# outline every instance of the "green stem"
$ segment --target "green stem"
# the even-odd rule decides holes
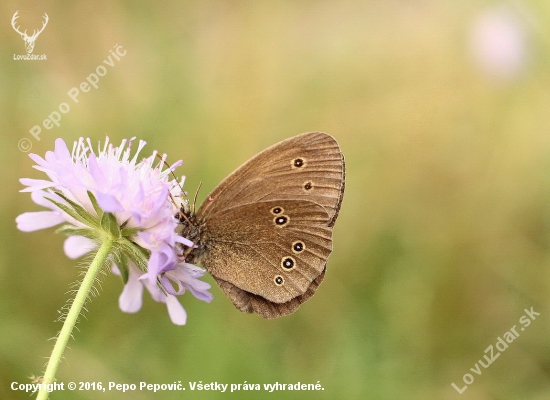
[[[49,393],[46,389],[48,385],[54,383],[56,373],[66,346],[82,309],[95,280],[97,276],[104,264],[111,250],[113,242],[106,238],[98,250],[92,262],[87,271],[79,289],[73,301],[57,339],[47,365],[40,391],[38,393],[37,400],[47,400]]]

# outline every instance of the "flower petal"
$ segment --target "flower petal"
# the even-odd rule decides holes
[[[27,186],[27,187],[19,191],[22,192],[30,192],[41,189],[52,187],[55,185],[53,182],[46,180],[35,179],[27,178],[21,178],[20,181],[23,185]]]
[[[52,211],[42,211],[38,212],[27,212],[20,215],[16,218],[17,228],[22,231],[26,232],[30,232],[38,230],[52,227],[64,222],[65,220],[59,213]]]
[[[139,280],[145,287],[149,292],[151,296],[155,301],[165,303],[166,301],[166,294],[160,290],[156,284],[156,281],[155,283],[151,283],[148,279],[139,279]]]
[[[185,310],[176,297],[171,295],[167,295],[166,301],[168,312],[172,322],[177,325],[186,325],[187,314]]]
[[[50,193],[43,190],[38,190],[31,193],[31,199],[37,204],[44,207],[49,208],[53,210],[58,210],[58,208],[50,201],[47,199],[50,198],[61,203],[66,204],[66,202],[54,193]]]
[[[69,258],[74,259],[78,258],[91,251],[98,247],[96,243],[92,240],[82,236],[69,236],[64,243],[64,252]]]
[[[121,212],[125,210],[122,204],[113,196],[109,194],[106,194],[99,192],[96,193],[96,198],[100,207],[105,211],[114,213],[115,212]]]
[[[177,235],[175,238],[175,242],[181,243],[182,244],[188,247],[197,247],[192,241],[184,237]]]
[[[133,269],[131,269],[129,278],[119,298],[119,305],[120,309],[124,312],[130,313],[134,313],[140,310],[142,305],[143,286],[141,282],[136,278],[138,278],[137,274],[133,272]]]
[[[213,299],[213,294],[207,291],[211,288],[211,285],[206,282],[201,281],[197,279],[193,279],[195,280],[190,284],[187,287],[190,291],[197,299],[210,303]]]
[[[204,270],[192,264],[186,263],[177,264],[177,268],[166,272],[160,281],[167,293],[174,295],[180,295],[184,293],[186,288],[191,291],[191,292],[197,299],[209,302],[213,299],[213,295],[208,291],[211,287],[209,283],[196,279],[204,274]],[[170,279],[178,284],[178,291],[175,290],[169,280]]]
[[[56,156],[58,160],[70,160],[71,158],[71,154],[65,142],[62,138],[57,138],[55,141],[55,156]]]

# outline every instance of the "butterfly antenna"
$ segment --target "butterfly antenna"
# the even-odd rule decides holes
[[[183,193],[185,193],[185,192],[182,187],[178,181],[178,180],[172,169],[171,165],[166,162],[166,160],[157,153],[156,154],[157,158],[164,163],[165,166],[169,169],[171,174]]]
[[[156,153],[157,159],[158,157],[160,161],[164,163],[164,164],[170,171],[170,172],[177,184],[179,186],[182,193],[186,193],[185,192],[180,184],[177,179],[177,178],[174,173],[171,166],[169,165],[163,157],[161,157],[159,153]],[[174,198],[170,192],[169,195],[173,203],[176,208],[179,208]]]
[[[184,219],[190,224],[191,223],[190,220],[186,214],[180,210],[177,215],[178,215]],[[182,219],[180,218],[179,218],[180,220]]]
[[[202,182],[199,182],[199,184],[193,200],[193,214],[195,214],[196,208],[196,202],[198,194],[199,191],[202,185]]]

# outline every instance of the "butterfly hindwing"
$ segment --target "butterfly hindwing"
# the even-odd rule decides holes
[[[311,283],[323,270],[326,260],[332,249],[331,229],[327,227],[328,215],[324,209],[316,203],[300,200],[258,202],[229,209],[222,216],[213,216],[204,229],[205,247],[201,261],[203,265],[214,277],[230,283],[245,291],[261,296],[272,302],[283,303],[306,292]],[[252,224],[247,220],[246,215],[256,215]]]
[[[300,305],[312,297],[324,278],[325,270],[312,282],[310,286],[304,294],[296,297],[285,303],[274,303],[267,300],[262,297],[245,291],[227,282],[214,278],[222,290],[240,311],[250,313],[256,313],[265,318],[274,318],[288,315],[296,311]]]

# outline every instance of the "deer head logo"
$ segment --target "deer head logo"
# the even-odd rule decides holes
[[[48,15],[45,12],[44,17],[44,21],[41,30],[34,30],[32,35],[30,36],[27,35],[27,31],[21,32],[16,25],[16,21],[18,17],[19,19],[18,11],[16,11],[12,18],[11,24],[14,30],[21,35],[25,43],[26,50],[28,54],[32,53],[34,48],[35,42],[40,33],[43,31],[47,24],[49,19]]]

